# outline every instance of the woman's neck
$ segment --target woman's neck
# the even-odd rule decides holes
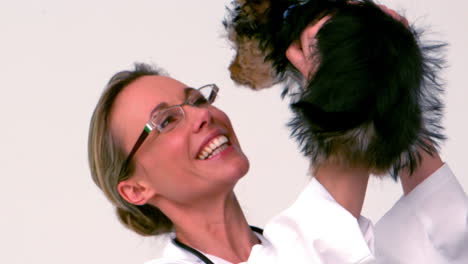
[[[247,260],[254,245],[260,242],[249,226],[242,211],[234,193],[232,192],[220,199],[212,199],[207,203],[199,204],[195,207],[191,206],[189,207],[183,206],[179,208],[172,208],[167,216],[173,221],[175,229],[176,236],[179,241],[205,253],[213,255],[234,263],[243,262]]]
[[[368,182],[369,177],[369,173],[368,169],[360,167],[348,166],[340,164],[328,162],[316,169],[314,176],[325,188],[339,204],[351,213],[354,217],[359,218],[363,205]]]

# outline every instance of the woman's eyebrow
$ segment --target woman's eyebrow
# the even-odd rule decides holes
[[[160,110],[164,108],[167,108],[168,107],[168,103],[166,102],[162,102],[160,103],[154,108],[153,109],[150,113],[149,118],[153,117],[154,114]]]
[[[184,89],[185,99],[183,100],[187,100],[191,94],[192,93],[197,90],[191,87],[187,87]]]

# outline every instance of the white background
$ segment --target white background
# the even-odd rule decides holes
[[[87,163],[87,137],[89,120],[97,99],[110,76],[117,71],[130,68],[134,61],[155,63],[164,68],[174,77],[193,86],[214,82],[221,86],[220,99],[217,104],[230,115],[244,149],[251,161],[251,171],[237,186],[237,192],[249,220],[253,224],[261,226],[273,215],[291,203],[308,178],[306,161],[300,154],[285,125],[290,116],[286,102],[281,100],[279,87],[255,93],[243,87],[238,87],[230,80],[227,68],[233,53],[226,41],[221,23],[227,1],[137,0],[96,0],[66,1],[62,0],[12,1],[0,0],[0,119],[2,124],[0,132],[1,162],[0,263],[18,264],[33,263],[61,264],[96,263],[139,263],[158,255],[162,241],[157,238],[143,238],[125,229],[118,221],[110,204],[92,182]],[[448,61],[450,66],[445,72],[447,83],[445,126],[449,140],[443,145],[442,154],[466,189],[468,189],[468,161],[463,150],[468,150],[466,106],[468,95],[466,84],[467,53],[468,4],[461,0],[386,0],[385,5],[403,12],[410,21],[432,26],[432,38],[449,41]],[[384,213],[401,194],[401,187],[390,180],[373,180],[370,185],[363,213],[375,221]]]

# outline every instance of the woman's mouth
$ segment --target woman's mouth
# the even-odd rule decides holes
[[[218,154],[228,147],[229,145],[229,138],[224,135],[219,135],[208,142],[197,155],[197,159],[202,160],[210,159],[212,157]]]

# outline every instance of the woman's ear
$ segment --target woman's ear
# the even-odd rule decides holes
[[[119,194],[128,202],[132,204],[139,205],[144,205],[153,197],[155,193],[153,189],[143,181],[140,181],[134,178],[131,178],[120,182],[117,187]]]

